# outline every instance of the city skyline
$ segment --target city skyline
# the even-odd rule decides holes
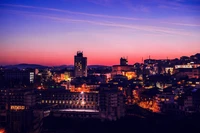
[[[145,59],[149,57],[157,59],[178,58],[184,55],[189,56],[200,52],[200,22],[200,9],[200,2],[196,0],[186,1],[188,0],[175,0],[177,1],[165,0],[162,1],[154,0],[150,2],[146,1],[116,0],[98,0],[94,1],[88,0],[59,0],[59,2],[54,0],[46,2],[38,0],[34,1],[27,1],[23,0],[19,1],[9,0],[11,1],[2,0],[0,3],[1,16],[0,25],[1,30],[0,33],[0,50],[0,65],[6,65],[24,63],[48,65],[50,66],[54,65],[73,64],[73,58],[76,52],[80,50],[84,52],[84,56],[88,57],[88,65],[95,64],[109,65],[118,64],[120,57],[128,57],[130,65],[136,62],[142,62],[142,58]]]

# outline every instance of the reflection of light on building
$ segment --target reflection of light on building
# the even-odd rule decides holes
[[[171,76],[174,72],[174,68],[172,67],[166,67],[165,69],[165,73],[169,73]]]
[[[122,66],[118,65],[114,65],[112,68],[112,75],[110,76],[114,77],[116,75],[124,75],[125,77],[126,73],[130,74],[130,72],[133,72],[134,74],[133,68],[134,70],[134,66],[132,65],[128,65]]]
[[[99,84],[95,85],[97,84],[93,85],[83,84],[81,86],[77,86],[73,85],[70,86],[70,92],[95,92],[96,91],[96,87],[97,89],[100,85]]]
[[[145,109],[148,109],[152,111],[153,112],[158,112],[156,113],[160,112],[160,111],[159,107],[157,103],[153,101],[141,101],[139,104],[139,106]]]
[[[55,82],[60,83],[62,81],[69,81],[70,82],[71,81],[70,72],[66,72],[64,73],[58,74],[54,74],[52,78]]]
[[[82,100],[81,105],[85,105],[85,101],[83,101]]]
[[[136,78],[136,73],[134,72],[125,72],[123,73],[124,75],[125,76],[129,79],[128,80],[135,78]]]
[[[175,65],[175,69],[182,68],[195,68],[200,67],[200,64],[195,64],[189,63],[185,65]]]
[[[30,83],[33,83],[34,81],[34,72],[30,72]]]
[[[57,108],[64,109],[62,108],[79,109],[97,109],[98,105],[98,91],[97,93],[93,92],[72,92],[66,91],[64,90],[62,94],[58,91],[48,91],[48,90],[42,94],[42,97],[41,104],[46,105],[52,105],[57,104]],[[54,98],[53,96],[54,94]],[[62,96],[64,97],[61,97]]]

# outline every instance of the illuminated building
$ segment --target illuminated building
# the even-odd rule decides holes
[[[59,109],[91,109],[95,110],[98,109],[98,92],[71,92],[67,90],[66,90],[48,89],[46,90],[42,90],[41,93],[41,104],[46,105],[57,105],[56,108]]]
[[[137,77],[136,73],[134,72],[124,72],[124,77],[125,75],[128,79],[129,80]]]
[[[73,92],[89,92],[96,91],[96,87],[97,88],[101,85],[99,84],[90,84],[86,83],[88,84],[77,85],[79,86],[75,85],[71,85],[70,91]]]
[[[180,68],[176,70],[177,72],[176,76],[178,77],[187,76],[189,77],[187,78],[198,78],[196,79],[200,78],[200,67],[198,68]]]
[[[111,76],[112,78],[117,75],[121,75],[125,76],[129,79],[136,78],[136,74],[135,72],[134,65],[129,65],[127,64],[128,60],[124,58],[121,58],[120,61],[120,65],[113,65],[112,68]]]
[[[83,52],[78,51],[77,53],[78,54],[74,56],[74,69],[75,77],[84,77],[82,76],[87,77],[87,57],[83,57]]]
[[[68,90],[63,90],[47,89],[49,90],[44,90],[40,91],[41,95],[41,104],[44,105],[50,105],[54,106],[54,109],[51,110],[51,112],[54,116],[59,117],[59,116],[68,117],[88,118],[95,117],[95,118],[99,117],[99,93],[97,92],[71,92]]]
[[[43,110],[37,110],[36,104],[37,102],[37,98],[35,93],[34,90],[26,89],[18,89],[14,88],[16,89],[9,89],[5,91],[1,90],[0,91],[0,97],[2,98],[0,101],[0,106],[2,110],[0,112],[0,119],[1,117],[0,123],[6,123],[7,131],[8,132],[12,133],[27,132],[40,133],[42,128]],[[7,115],[2,115],[2,114],[6,114]],[[7,117],[2,117],[2,116],[6,116]],[[6,107],[5,105],[6,103]]]
[[[160,93],[162,94],[157,94],[156,98],[155,96],[155,101],[159,107],[161,111],[162,110],[164,109],[163,106],[165,104],[173,104],[174,103],[174,99],[175,95],[171,93]]]
[[[165,73],[169,73],[171,76],[174,72],[174,68],[172,67],[166,67],[165,69]]]
[[[189,63],[185,65],[175,65],[175,69],[184,68],[196,68],[200,67],[200,64],[197,64]]]
[[[123,75],[128,77],[129,75],[129,79],[131,77],[134,77],[132,78],[136,77],[136,75],[133,68],[135,66],[131,65],[127,65],[123,66],[119,65],[114,65],[112,68],[112,73],[111,74],[113,78],[115,75]]]
[[[124,100],[123,92],[119,90],[116,88],[118,90],[104,90],[103,91],[101,87],[100,88],[101,91],[79,92],[70,92],[69,90],[61,89],[60,90],[54,89],[40,90],[41,96],[41,104],[44,105],[51,105],[55,107],[51,111],[54,116],[72,117],[87,118],[92,117],[113,120],[119,119],[125,115]]]
[[[42,71],[40,75],[42,76],[42,80],[45,81],[46,81],[50,79],[52,75],[51,71],[47,69],[46,69]]]
[[[60,83],[62,81],[70,81],[71,79],[70,72],[65,72],[63,73],[57,73],[53,74],[53,77],[52,78],[55,82]]]
[[[138,93],[138,96],[136,100],[137,101],[139,102],[137,104],[141,107],[145,109],[151,110],[153,112],[160,112],[160,108],[155,99],[155,98],[160,92],[158,88],[152,88],[147,90],[141,91],[142,92]]]

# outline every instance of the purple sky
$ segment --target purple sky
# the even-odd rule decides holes
[[[88,59],[88,64],[99,64],[110,65],[119,63],[119,58],[124,56],[128,58],[130,64],[137,62],[142,62],[142,56],[145,60],[150,54],[152,58],[172,58],[179,57],[183,55],[191,55],[200,52],[200,2],[197,0],[125,0],[50,0],[46,1],[40,0],[1,0],[0,3],[0,50],[0,64],[4,65],[8,64],[27,63],[37,63],[45,65],[50,65],[73,64],[73,57],[76,53],[80,49]]]

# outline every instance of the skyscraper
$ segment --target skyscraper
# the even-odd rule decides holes
[[[120,65],[125,66],[123,65],[128,65],[127,62],[128,64],[128,60],[125,58],[120,58]]]
[[[83,57],[83,52],[79,51],[78,50],[77,55],[74,56],[74,67],[75,77],[83,77],[83,76],[87,77],[87,57]]]

